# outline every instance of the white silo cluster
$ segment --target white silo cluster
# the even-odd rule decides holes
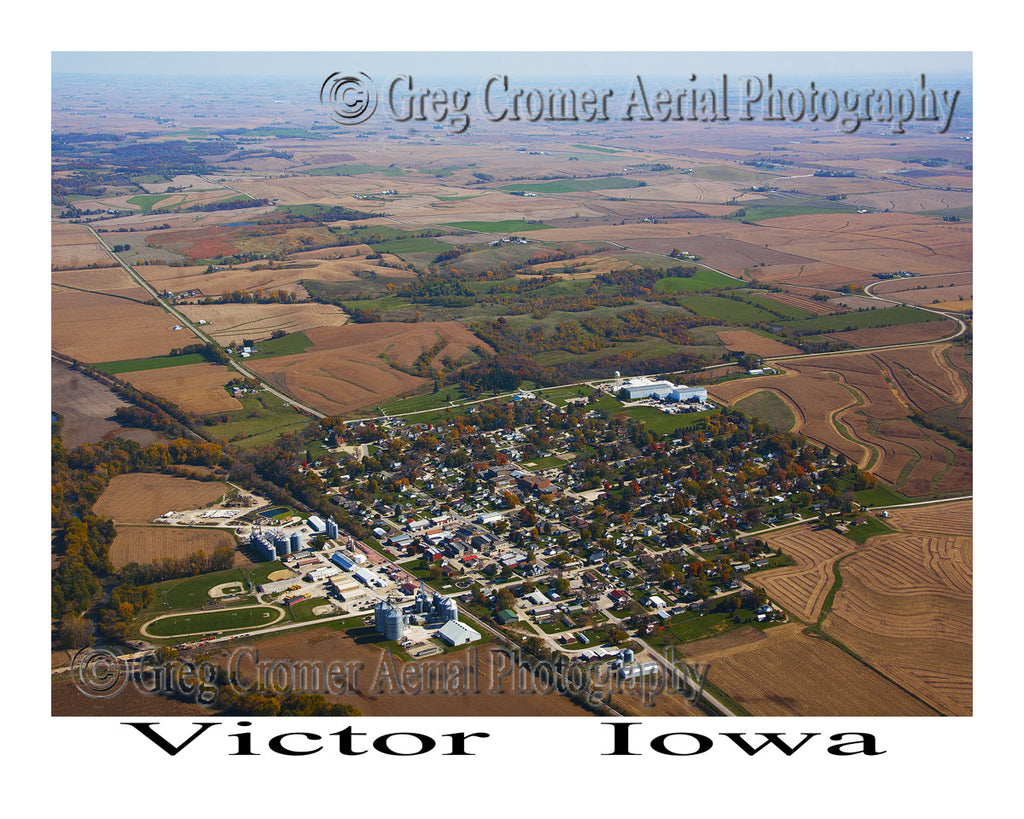
[[[337,539],[339,532],[338,524],[331,518],[326,519],[326,537],[329,539]]]
[[[390,601],[386,600],[376,604],[374,611],[375,631],[389,640],[401,640],[405,632],[405,618],[401,610]]]

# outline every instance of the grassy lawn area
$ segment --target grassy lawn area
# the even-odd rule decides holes
[[[169,611],[185,609],[197,609],[211,602],[208,591],[215,586],[232,581],[237,581],[248,587],[245,576],[239,568],[212,573],[189,578],[170,580],[154,584],[155,599],[151,609],[157,611]],[[276,564],[277,568],[281,568],[281,564]]]
[[[632,407],[625,410],[626,414],[644,422],[646,426],[652,433],[661,434],[673,433],[683,429],[690,429],[703,426],[705,420],[713,411],[709,411],[680,414],[669,414],[653,407]]]
[[[529,222],[524,219],[509,219],[500,221],[469,221],[450,223],[445,223],[445,226],[478,232],[493,233],[513,233],[547,229],[551,226],[538,222]]]
[[[791,430],[796,421],[794,414],[778,395],[766,390],[762,390],[736,403],[735,408],[752,417],[757,418],[769,424],[777,430],[785,432]]]
[[[887,486],[879,484],[876,487],[855,492],[855,498],[857,502],[863,506],[873,507],[874,506],[890,506],[908,503],[910,499],[906,496]]]
[[[276,622],[279,614],[270,606],[260,606],[255,608],[228,609],[169,616],[158,620],[150,624],[147,630],[155,636],[162,637],[172,637],[228,630],[256,628]]]
[[[849,527],[845,535],[859,544],[863,544],[867,539],[873,536],[889,533],[893,531],[890,527],[886,526],[883,522],[873,517],[868,517],[864,524]]]
[[[288,618],[295,622],[304,622],[319,619],[313,613],[313,609],[329,604],[325,597],[314,597],[286,608]],[[329,616],[341,613],[332,608],[332,612],[321,616]]]
[[[645,639],[653,646],[662,648],[721,634],[743,625],[765,626],[757,621],[755,612],[746,608],[735,612],[710,612],[702,614],[698,612],[688,612],[674,616],[660,628],[656,627],[656,631]]]
[[[257,352],[253,353],[250,358],[254,359],[301,353],[313,344],[302,330],[281,337],[268,339],[258,342],[256,348]]]
[[[112,375],[124,373],[167,368],[207,362],[207,359],[200,353],[190,353],[185,355],[173,356],[161,356],[146,358],[106,362],[92,365]]]
[[[538,470],[564,466],[567,462],[556,456],[544,456],[546,457],[536,458],[529,461],[523,462],[523,465],[528,465],[530,468]]]
[[[536,390],[536,395],[558,406],[566,406],[566,399],[573,398],[586,397],[594,393],[593,389],[583,386],[577,386],[573,387],[562,387],[551,389]]]

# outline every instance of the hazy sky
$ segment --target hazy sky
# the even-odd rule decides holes
[[[428,73],[435,76],[479,75],[512,72],[525,77],[560,77],[623,74],[710,74],[767,73],[810,75],[847,74],[868,74],[971,73],[973,59],[970,52],[530,52],[66,52],[52,52],[52,72],[71,73],[304,77],[319,76],[338,70],[364,71],[370,74]]]

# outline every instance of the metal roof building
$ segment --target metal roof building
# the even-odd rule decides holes
[[[449,620],[437,631],[436,636],[451,646],[456,646],[466,644],[481,639],[481,634],[464,623],[457,620]]]

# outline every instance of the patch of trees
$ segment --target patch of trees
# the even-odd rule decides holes
[[[697,267],[692,267],[675,266],[670,268],[655,270],[644,268],[637,270],[621,270],[598,273],[595,277],[595,281],[605,285],[617,286],[623,295],[631,295],[636,297],[652,295],[657,281],[666,278],[691,278],[697,273]]]
[[[320,224],[344,221],[354,221],[382,216],[382,213],[371,213],[345,207],[340,205],[328,206],[315,205],[310,208],[305,208],[300,211],[286,208],[261,219],[261,223],[313,223]]]
[[[209,212],[242,209],[249,208],[264,207],[271,204],[270,199],[260,198],[239,198],[199,204],[187,207],[175,209],[179,212]]]
[[[958,430],[942,424],[935,422],[923,415],[916,413],[909,416],[910,420],[916,424],[938,433],[962,447],[968,450],[972,449],[973,444],[972,440],[969,436]]]
[[[189,577],[232,568],[236,550],[226,546],[216,548],[210,555],[200,550],[181,558],[163,557],[148,564],[128,563],[117,572],[123,584],[131,586],[142,586],[170,579]]]
[[[243,290],[235,290],[224,294],[215,299],[208,297],[203,300],[204,304],[252,303],[269,304],[291,304],[297,302],[298,298],[294,292],[279,289],[271,291],[264,291],[259,287],[255,291]]]

